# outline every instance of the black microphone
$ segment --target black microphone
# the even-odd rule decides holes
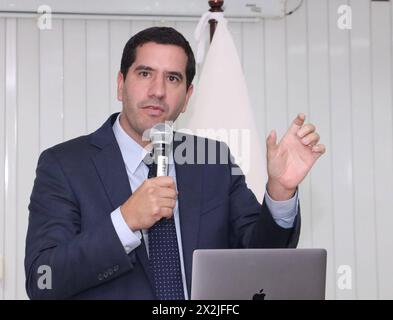
[[[157,165],[157,176],[167,176],[168,174],[169,152],[171,151],[171,147],[173,139],[173,129],[170,125],[163,123],[158,123],[151,128],[149,135],[150,135],[150,139],[153,145],[154,155],[154,160]]]

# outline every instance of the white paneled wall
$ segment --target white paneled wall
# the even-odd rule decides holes
[[[373,105],[371,117],[373,130],[372,135],[372,148],[374,165],[373,167],[374,171],[373,184],[374,188],[376,213],[375,217],[376,225],[376,241],[377,263],[379,292],[381,297],[391,297],[392,294],[393,280],[391,273],[393,269],[392,256],[389,254],[393,247],[393,234],[391,231],[393,216],[392,217],[393,191],[393,145],[392,138],[393,134],[392,79],[392,36],[393,32],[392,27],[392,8],[388,10],[382,6],[375,6],[371,13],[371,34],[372,44],[371,48],[372,84],[372,93]],[[390,37],[384,36],[385,30],[390,30]]]
[[[328,249],[327,299],[362,299],[393,298],[393,256],[393,109],[392,105],[393,83],[392,47],[393,37],[392,2],[371,2],[367,0],[307,0],[299,10],[285,19],[255,22],[230,21],[230,27],[242,60],[261,141],[273,127],[282,135],[298,112],[306,112],[309,121],[315,124],[328,150],[301,185],[300,192],[302,215],[301,247],[322,247]],[[197,21],[179,18],[175,21],[118,19],[114,17],[98,19],[89,16],[54,18],[51,30],[39,30],[33,17],[11,17],[3,15],[0,19],[0,253],[3,258],[3,273],[0,279],[0,299],[25,298],[23,261],[28,212],[27,208],[39,153],[46,148],[65,140],[94,131],[112,112],[119,111],[121,106],[116,99],[116,77],[124,44],[131,35],[144,28],[154,25],[173,25],[187,37],[195,50],[195,44],[192,36]],[[343,4],[350,4],[353,15],[353,30],[342,30],[337,27],[337,8]],[[342,290],[337,285],[340,275],[336,270],[342,265],[348,265],[352,271],[352,289]]]

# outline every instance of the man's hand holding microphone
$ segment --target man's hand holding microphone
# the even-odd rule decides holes
[[[176,206],[177,195],[176,186],[173,177],[168,176],[168,169],[169,155],[171,148],[173,137],[172,127],[167,124],[159,123],[152,128],[149,133],[150,139],[152,143],[154,152],[154,160],[157,167],[157,176],[147,179],[140,185],[120,208],[121,213],[129,228],[133,231],[149,228],[163,218],[169,218],[173,216],[175,206]]]

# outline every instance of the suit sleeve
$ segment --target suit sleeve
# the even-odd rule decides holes
[[[233,247],[258,248],[296,248],[300,233],[300,205],[292,228],[283,228],[275,222],[264,200],[261,206],[252,191],[248,188],[243,174],[233,174],[233,172],[241,172],[240,168],[235,163],[231,155],[229,160],[230,176],[230,211],[232,231],[232,237],[231,241]]]
[[[26,290],[31,299],[60,299],[69,298],[78,293],[111,280],[132,269],[135,261],[135,252],[127,255],[116,233],[109,212],[106,220],[101,219],[81,233],[81,215],[77,200],[58,160],[50,149],[41,154],[38,164],[29,207],[29,224],[26,241],[25,271],[26,275]],[[44,266],[50,273],[42,274],[40,266]],[[45,275],[46,286],[42,287],[42,279]]]

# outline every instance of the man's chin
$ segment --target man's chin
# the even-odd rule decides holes
[[[159,123],[166,123],[168,122],[173,123],[173,120],[170,120],[165,117],[158,117],[156,118],[151,118],[148,120],[144,126],[144,130],[148,130],[152,128],[155,125]]]
[[[154,126],[159,123],[161,123],[165,122],[165,119],[158,118],[150,121],[149,122],[145,127],[144,125],[144,130],[148,130],[152,128]]]
[[[164,121],[166,120],[158,119],[154,121],[149,121],[149,122],[144,124],[138,131],[139,135],[141,136],[143,141],[150,141],[150,129],[155,125],[162,122],[166,122]]]

